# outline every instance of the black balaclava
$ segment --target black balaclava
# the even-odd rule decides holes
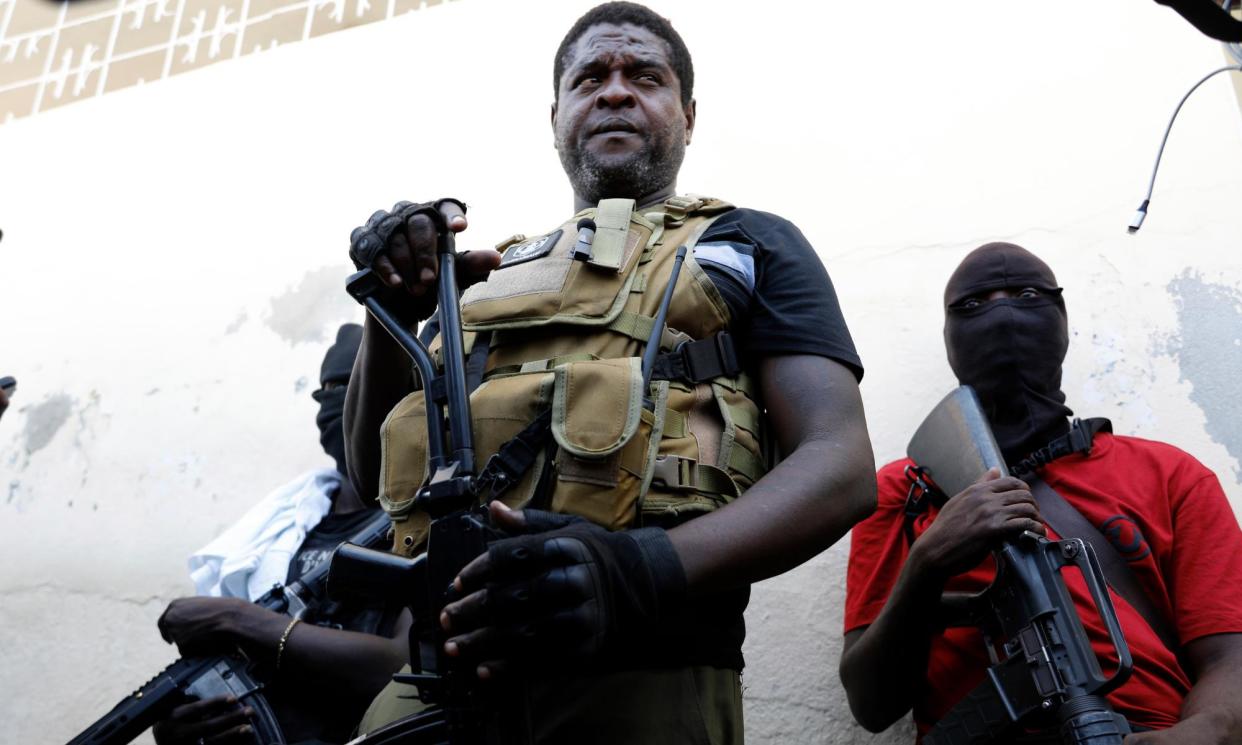
[[[1025,249],[1009,243],[989,243],[971,252],[954,271],[945,289],[945,342],[949,363],[961,384],[972,386],[978,394],[1007,463],[1015,463],[1069,429],[1068,418],[1072,413],[1061,390],[1062,365],[1068,346],[1067,313],[1054,274],[1045,263]],[[968,309],[962,304],[971,297],[1004,289],[1036,288],[1042,294],[1029,298],[1001,298]]]
[[[344,324],[338,331],[335,343],[329,348],[322,362],[320,378],[321,387],[311,395],[320,404],[320,411],[315,419],[320,431],[320,442],[325,452],[335,460],[339,473],[346,474],[346,466],[342,420],[346,388],[361,341],[362,327],[356,324]],[[324,389],[330,383],[339,384],[329,390]]]

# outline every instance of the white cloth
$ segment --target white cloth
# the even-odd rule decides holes
[[[333,468],[310,471],[271,492],[233,525],[201,549],[193,553],[188,560],[190,575],[198,594],[204,596],[245,598],[254,602],[276,584],[283,584],[287,577],[290,562],[307,535],[332,508],[331,495],[342,484],[342,475]]]

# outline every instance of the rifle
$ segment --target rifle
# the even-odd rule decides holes
[[[941,606],[952,626],[976,625],[982,630],[991,662],[984,681],[953,708],[924,736],[924,745],[981,745],[1005,741],[1025,727],[1056,727],[1063,745],[1119,745],[1130,729],[1124,718],[1114,712],[1104,696],[1122,684],[1132,671],[1132,661],[1093,548],[1080,539],[1051,540],[1030,531],[1001,543],[993,552],[997,578],[981,594],[945,593]],[[920,488],[936,490],[947,496],[959,493],[991,468],[1009,473],[974,390],[964,385],[947,396],[922,423],[908,446],[907,453],[916,464]],[[1119,659],[1118,667],[1111,676],[1104,676],[1060,572],[1071,565],[1080,570]]]
[[[464,745],[491,745],[520,741],[527,730],[525,707],[502,703],[496,692],[482,689],[475,683],[473,666],[463,666],[442,653],[446,636],[439,626],[440,611],[451,599],[451,583],[463,567],[486,550],[489,542],[505,536],[490,526],[487,509],[479,500],[503,489],[490,468],[476,474],[469,395],[466,384],[459,294],[456,280],[454,236],[436,209],[426,213],[436,223],[439,266],[437,289],[443,371],[438,374],[428,349],[385,306],[381,297],[387,290],[369,268],[350,276],[346,289],[409,355],[420,380],[427,414],[429,479],[416,494],[416,506],[431,516],[426,551],[414,560],[343,543],[333,554],[328,585],[331,596],[381,597],[410,605],[414,621],[410,631],[411,673],[394,675],[394,681],[417,685],[420,699],[431,706],[424,712],[391,724],[354,741],[369,743],[401,742]]]
[[[119,703],[109,712],[70,741],[68,745],[124,745],[132,741],[155,723],[167,717],[174,707],[189,698],[201,700],[223,695],[232,695],[243,705],[256,711],[251,723],[254,733],[254,742],[260,745],[280,744],[285,742],[279,723],[263,695],[263,685],[253,662],[239,654],[182,658],[171,664]],[[324,599],[329,567],[327,562],[322,562],[299,579],[285,586],[276,585],[255,602],[260,607],[297,618],[303,617],[308,610]],[[368,547],[382,545],[386,540],[390,522],[386,514],[379,510],[377,515],[349,540]]]

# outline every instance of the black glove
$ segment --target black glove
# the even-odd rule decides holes
[[[450,197],[430,202],[416,203],[401,201],[395,204],[391,211],[376,210],[364,225],[351,230],[349,256],[359,270],[372,267],[377,257],[388,250],[395,233],[400,227],[403,239],[407,221],[416,215],[426,215],[440,231],[448,230],[438,207],[444,202],[451,202],[457,204],[465,214],[467,206],[459,200]]]
[[[486,590],[489,621],[517,657],[536,655],[543,661],[558,658],[581,660],[623,652],[628,642],[652,631],[660,618],[683,601],[688,590],[684,569],[665,530],[657,528],[612,532],[580,518],[529,509],[524,511],[528,531],[547,531],[494,542],[488,549],[491,570]]]
[[[466,206],[457,199],[445,198],[432,202],[421,203],[397,202],[390,211],[375,211],[366,224],[351,231],[349,256],[359,269],[370,268],[383,285],[379,298],[388,310],[408,326],[432,316],[437,304],[436,282],[425,275],[438,272],[438,239],[451,229],[449,223],[465,215]],[[457,254],[456,268],[458,288],[463,291],[476,282],[483,281],[501,259],[496,251],[464,251]]]

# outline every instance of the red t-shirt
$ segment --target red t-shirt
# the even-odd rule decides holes
[[[1189,455],[1171,445],[1102,433],[1089,456],[1073,455],[1055,461],[1044,468],[1043,478],[1113,543],[1161,612],[1174,619],[1181,644],[1212,633],[1242,632],[1242,591],[1221,585],[1242,578],[1242,532],[1215,475]],[[909,483],[902,470],[911,462],[903,459],[883,467],[878,474],[878,507],[874,515],[853,528],[844,617],[845,632],[872,624],[882,610],[909,552],[903,529],[904,505]],[[1132,677],[1108,697],[1114,708],[1134,723],[1159,730],[1175,724],[1190,683],[1176,660],[1140,615],[1114,592],[1111,597],[1135,663]],[[979,630],[954,627],[933,638],[923,696],[914,706],[914,717],[920,736],[981,682],[989,662]],[[1071,569],[1062,573],[1105,673],[1116,668],[1116,658],[1080,573]],[[946,590],[977,592],[989,585],[995,573],[990,556],[979,567],[951,579]],[[914,522],[915,539],[925,531],[939,511],[934,506]]]

